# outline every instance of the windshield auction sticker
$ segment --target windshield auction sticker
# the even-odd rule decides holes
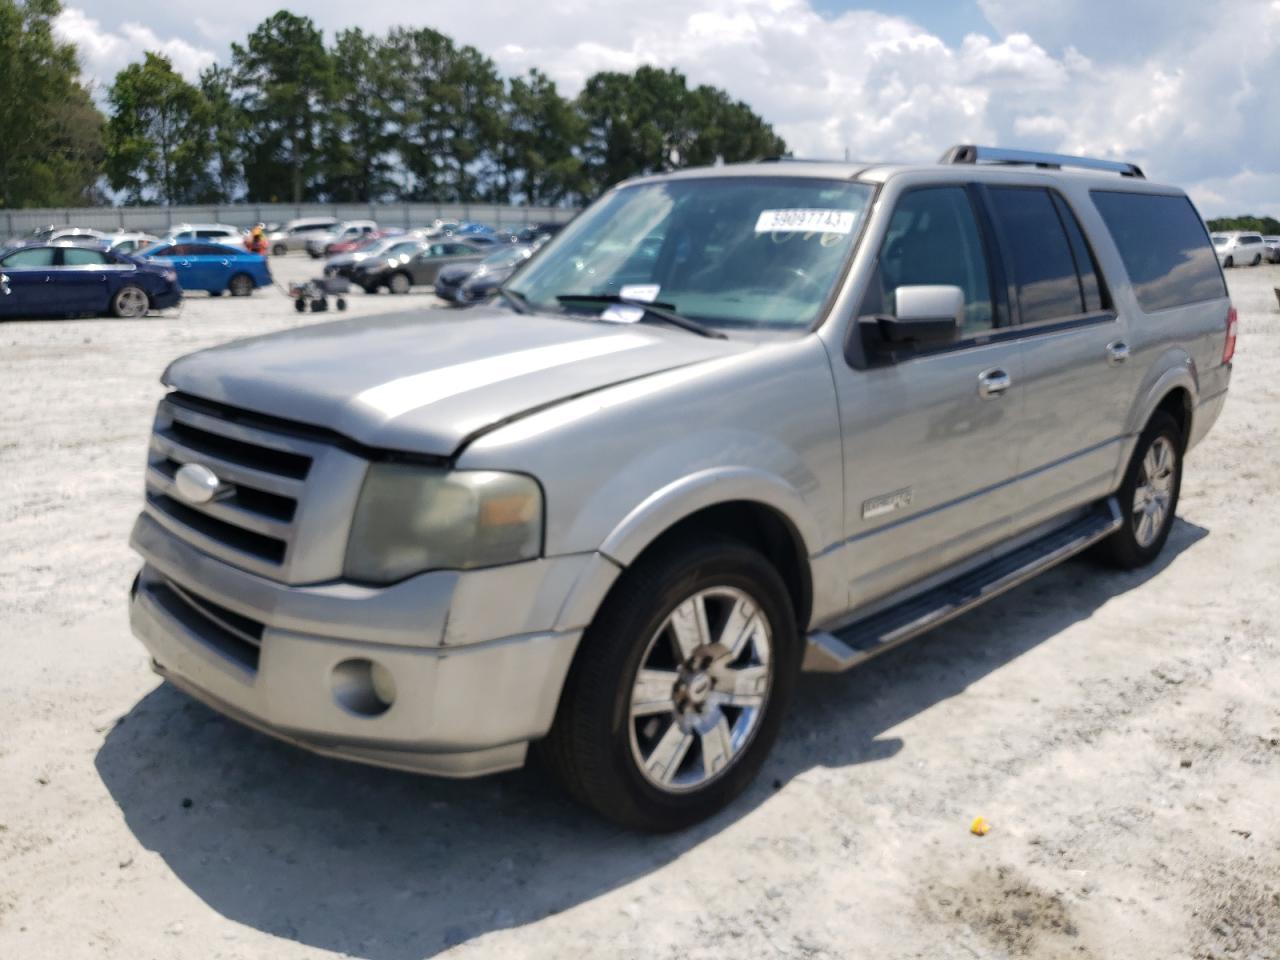
[[[789,209],[765,210],[760,213],[755,226],[755,233],[801,232],[810,233],[850,234],[856,221],[854,212],[831,209]]]

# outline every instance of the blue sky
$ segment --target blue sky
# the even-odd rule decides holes
[[[860,4],[844,0],[431,0],[410,4],[385,0],[310,0],[293,8],[312,17],[327,34],[352,25],[378,32],[394,24],[429,25],[482,50],[508,75],[539,67],[572,96],[592,72],[650,64],[681,69],[693,82],[719,85],[763,114],[798,155],[932,161],[954,142],[974,142],[1122,158],[1139,162],[1151,177],[1186,187],[1207,217],[1249,211],[1280,216],[1280,0],[970,0]],[[193,77],[276,8],[254,0],[144,2],[140,0],[68,0],[57,31],[79,45],[84,71],[101,85],[148,49],[166,53],[178,69]]]

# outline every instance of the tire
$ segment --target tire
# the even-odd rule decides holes
[[[120,289],[112,298],[110,304],[111,313],[114,317],[124,319],[134,319],[144,317],[150,309],[149,297],[142,288],[132,284],[128,284]]]
[[[296,311],[300,313],[306,312],[307,308],[307,301],[303,298],[299,297],[294,300],[294,306]]]
[[[772,746],[795,685],[801,658],[801,643],[789,594],[776,569],[756,550],[729,539],[683,539],[659,548],[622,575],[583,636],[549,736],[537,746],[541,756],[570,793],[602,816],[630,828],[664,832],[687,827],[721,810],[752,781]],[[681,648],[672,622],[698,604],[708,627],[701,642],[686,640],[683,652],[700,651],[678,664]],[[704,646],[708,638],[719,641],[721,633],[741,635],[740,654],[724,653],[724,645]],[[723,629],[735,619],[730,612],[754,611],[744,630]],[[633,712],[636,695],[658,698]],[[638,684],[642,667],[650,675],[647,687]],[[725,702],[726,697],[743,700],[742,705]]]
[[[397,295],[404,295],[409,293],[412,285],[412,281],[408,274],[402,272],[398,272],[391,275],[388,279],[387,283],[390,293]]]
[[[1251,264],[1251,266],[1258,266],[1262,262],[1262,258],[1261,254],[1257,254]]]
[[[375,295],[379,292],[379,286],[376,284],[362,284],[361,287],[366,294]]]
[[[1223,266],[1225,268],[1231,268],[1234,266],[1233,257],[1229,256],[1224,260]]]
[[[277,244],[272,250],[272,254],[277,257],[286,255],[288,251],[287,245],[281,244]]]
[[[338,311],[345,311],[348,305],[346,299],[342,297],[338,297],[335,301],[335,306]]]
[[[232,276],[228,283],[228,291],[234,297],[246,297],[252,294],[255,286],[252,278],[248,274],[240,273]]]
[[[1139,439],[1123,482],[1117,494],[1124,520],[1122,526],[1099,545],[1099,557],[1119,569],[1135,569],[1151,563],[1163,549],[1175,519],[1182,473],[1183,437],[1178,423],[1166,412],[1158,411],[1151,419]],[[1155,484],[1149,483],[1148,478],[1154,467],[1158,479]],[[1151,513],[1151,525],[1143,525],[1143,513]]]

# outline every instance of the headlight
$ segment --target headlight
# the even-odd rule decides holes
[[[543,506],[540,486],[531,478],[523,475],[486,471],[444,471],[405,464],[377,463],[370,466],[357,505],[347,547],[343,574],[349,579],[370,583],[391,583],[420,572],[437,569],[472,569],[536,558],[541,551]]]

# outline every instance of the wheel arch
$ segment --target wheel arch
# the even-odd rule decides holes
[[[817,527],[799,494],[782,480],[757,470],[739,468],[728,470],[711,470],[685,477],[657,491],[629,513],[602,542],[599,552],[623,569],[633,565],[645,555],[679,537],[719,535],[747,543],[766,555],[786,583],[802,633],[812,614],[815,585],[811,557],[820,549]]]

